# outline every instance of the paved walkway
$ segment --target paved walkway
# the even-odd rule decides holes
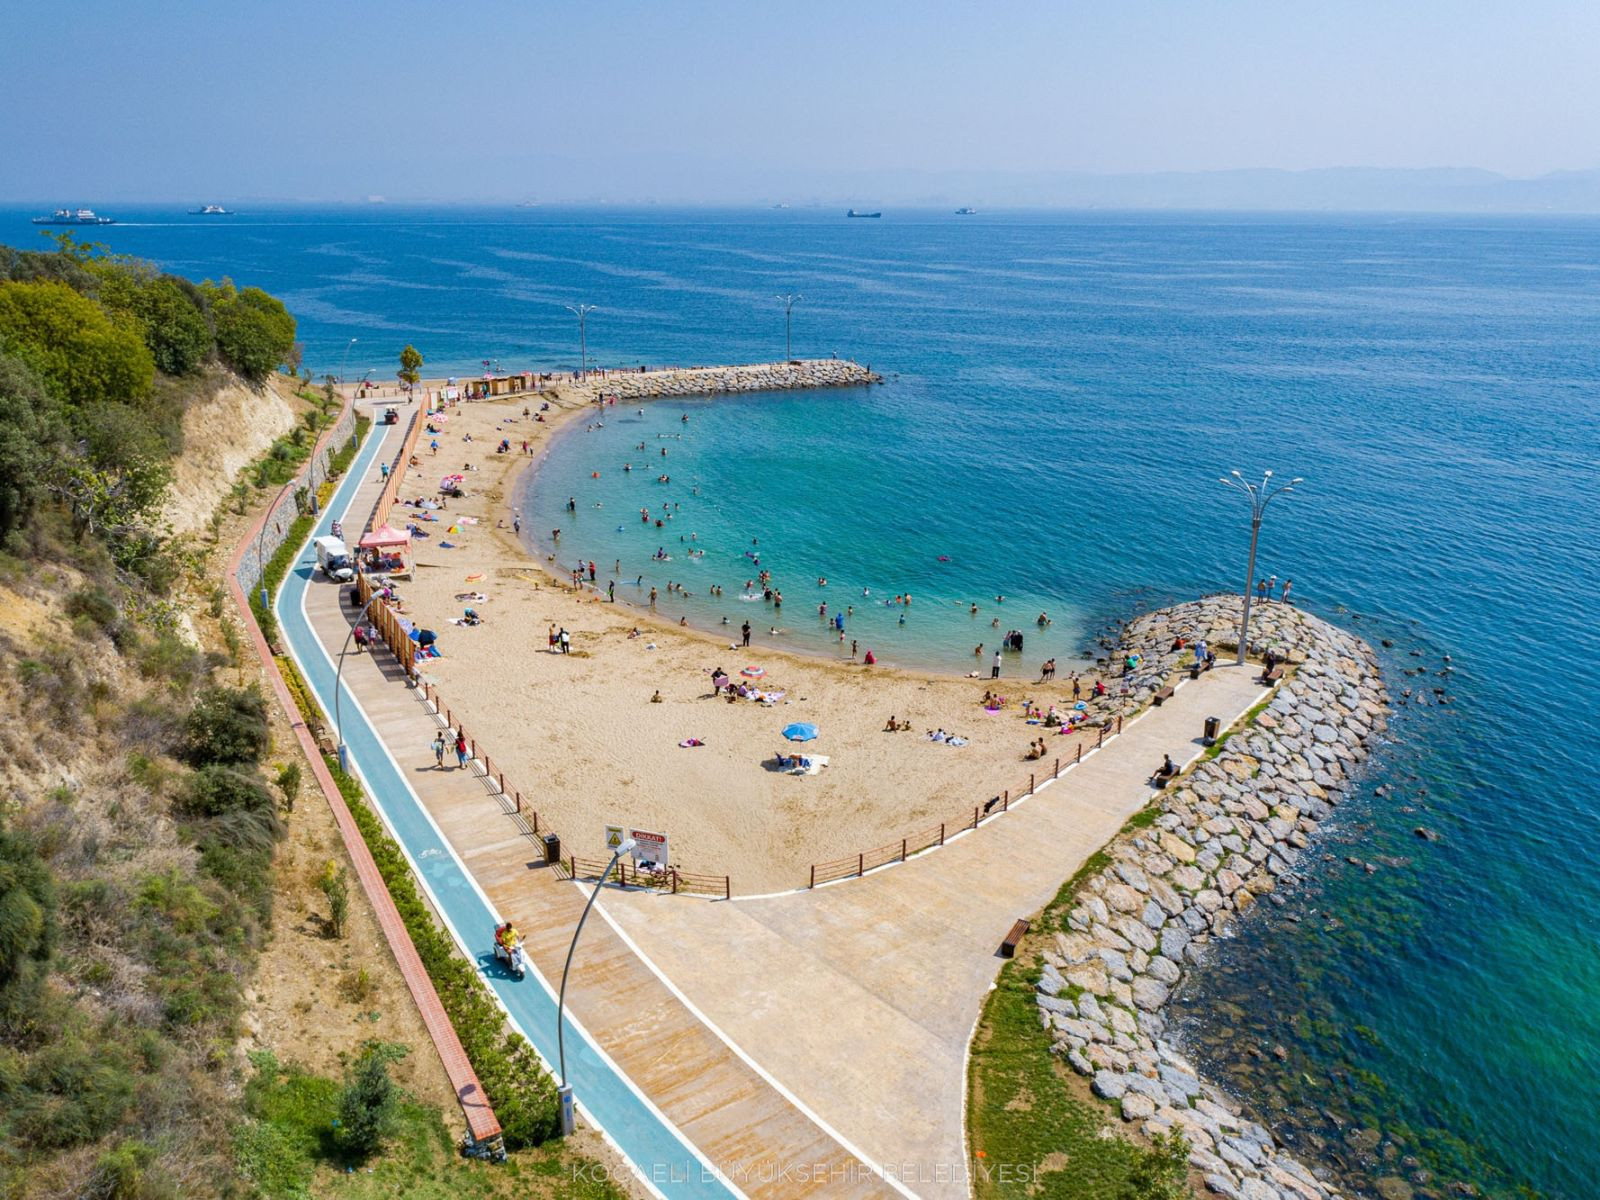
[[[1031,915],[1153,795],[1146,779],[1168,753],[1180,764],[1200,753],[1203,718],[1216,714],[1226,727],[1264,694],[1251,668],[1229,667],[1181,684],[1172,700],[1127,724],[1122,735],[1003,816],[935,851],[873,873],[810,891],[724,903],[608,890],[596,907],[672,980],[686,1000],[826,1124],[845,1131],[867,1157],[900,1170],[904,1184],[920,1196],[958,1200],[968,1195],[963,1128],[967,1046],[982,1003],[1000,965],[996,948],[1016,918]]]
[[[888,1195],[891,1188],[712,1033],[642,962],[604,921],[588,924],[568,988],[567,1065],[579,1104],[659,1191],[676,1196],[777,1198],[805,1193],[844,1197]],[[586,893],[544,869],[529,831],[475,771],[437,770],[428,746],[439,722],[404,681],[392,657],[383,653],[346,656],[340,708],[351,760],[459,945],[477,960],[512,1019],[551,1063],[557,1062],[554,989]],[[335,660],[354,615],[342,602],[343,589],[313,577],[313,558],[303,554],[283,591],[278,608],[286,639],[318,698],[331,713]],[[351,537],[363,526],[382,489],[375,464],[398,448],[401,433],[378,426],[323,520],[341,515]],[[486,951],[498,916],[510,917],[526,935],[535,971],[520,983],[500,975]]]
[[[1246,669],[1218,668],[1126,727],[1124,734],[1005,814],[933,853],[814,891],[723,902],[607,890],[587,928],[568,991],[567,1063],[579,1102],[661,1192],[684,1196],[911,1195],[953,1200],[968,1194],[963,1127],[965,1056],[973,1024],[999,965],[995,948],[1015,918],[1031,914],[1151,796],[1146,778],[1168,752],[1180,763],[1195,755],[1204,717],[1233,721],[1262,694]],[[543,868],[531,833],[480,775],[435,769],[428,747],[438,722],[382,652],[346,659],[343,726],[352,759],[458,943],[478,960],[513,1021],[553,1063],[556,1053],[553,989],[585,892]],[[333,660],[350,626],[338,589],[314,579],[304,555],[285,586],[279,613],[287,639],[324,708],[332,708]],[[380,491],[375,463],[398,448],[400,434],[378,426],[323,522],[340,513],[352,533],[362,526]],[[484,953],[499,915],[513,918],[527,936],[536,972],[521,983],[499,976]]]

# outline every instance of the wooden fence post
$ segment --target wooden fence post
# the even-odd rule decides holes
[[[939,837],[939,844],[941,847],[945,844],[946,828],[945,823],[941,823]]]
[[[973,815],[972,827],[974,830],[978,828],[980,817],[980,807],[974,806]]]
[[[1081,741],[1077,743],[1075,761],[1076,764],[1081,764],[1082,754],[1082,743]]]
[[[1060,767],[1060,760],[1058,756],[1054,760],[1052,775],[1052,779],[1055,779],[1059,777]]]
[[[858,854],[858,877],[864,875],[864,852]]]
[[[1034,773],[1030,773],[1029,795],[1031,795],[1036,789],[1036,778]]]
[[[902,850],[901,861],[905,863],[907,856],[907,851],[908,839],[904,838],[902,840]]]
[[[815,864],[812,864],[810,870],[810,882],[808,886],[813,889],[816,885],[815,875],[816,873],[816,868]]]
[[[731,877],[725,875],[724,884],[725,882],[725,900],[731,900]]]

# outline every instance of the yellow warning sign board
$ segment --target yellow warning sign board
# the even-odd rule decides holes
[[[605,832],[606,853],[613,855],[622,844],[624,839],[624,832],[623,827],[612,825],[606,825]]]

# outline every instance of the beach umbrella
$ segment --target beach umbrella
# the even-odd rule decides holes
[[[816,725],[808,723],[795,723],[788,726],[782,731],[782,735],[790,741],[799,742],[814,740],[818,737],[818,729]]]

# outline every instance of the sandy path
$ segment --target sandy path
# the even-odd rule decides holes
[[[675,865],[684,870],[729,875],[738,894],[801,886],[813,861],[845,857],[957,816],[1005,789],[1017,790],[1037,765],[1024,760],[1030,739],[1046,732],[1049,757],[1070,757],[1075,740],[1024,723],[1018,700],[1071,706],[1070,681],[1044,686],[1007,679],[1008,709],[989,715],[979,702],[990,682],[841,663],[768,649],[728,650],[728,641],[654,621],[637,610],[603,601],[607,563],[598,574],[599,594],[577,592],[543,572],[512,534],[509,502],[517,474],[533,460],[519,452],[526,437],[537,454],[560,422],[582,416],[582,406],[557,400],[545,424],[523,416],[524,398],[466,403],[451,411],[431,453],[427,434],[402,496],[434,495],[440,476],[461,470],[468,494],[426,527],[434,536],[416,543],[417,580],[402,590],[412,618],[438,632],[444,657],[424,664],[424,673],[495,764],[578,853],[599,856],[606,823],[628,823],[667,832]],[[798,778],[771,769],[785,724],[815,722],[822,736],[807,749],[831,759],[821,776]],[[710,699],[709,671],[720,666],[733,675],[750,663],[766,668],[762,687],[786,693],[776,706]],[[464,608],[455,594],[481,590],[484,625],[458,629],[447,622]],[[958,749],[928,742],[922,732],[936,726],[963,734],[971,743]],[[551,624],[571,631],[572,654],[547,651]],[[912,721],[913,732],[883,733],[890,713]],[[512,454],[494,452],[501,436],[511,439]],[[398,524],[415,510],[398,507],[392,521]],[[686,738],[702,739],[702,748],[679,748]]]

